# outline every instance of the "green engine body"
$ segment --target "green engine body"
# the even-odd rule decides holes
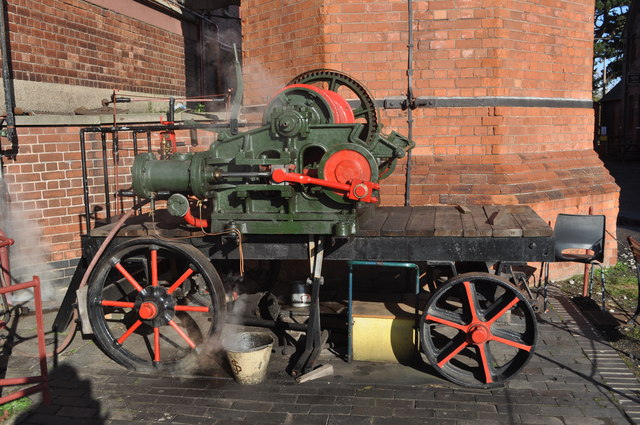
[[[234,228],[246,234],[332,234],[338,236],[347,236],[357,231],[357,208],[359,204],[376,203],[378,182],[392,173],[397,161],[413,146],[413,142],[395,132],[385,135],[381,134],[373,101],[364,87],[346,75],[335,71],[319,70],[303,74],[278,93],[266,108],[262,127],[234,135],[223,131],[207,151],[195,153],[176,153],[165,159],[158,159],[152,152],[136,156],[132,170],[135,195],[154,200],[161,194],[173,194],[168,201],[168,210],[176,215],[184,215],[190,207],[184,195],[199,198],[206,207],[208,224],[212,233]],[[352,108],[340,93],[345,92],[358,98],[360,105]],[[276,172],[286,176],[286,182],[274,178]]]

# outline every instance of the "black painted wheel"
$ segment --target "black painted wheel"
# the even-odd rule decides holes
[[[129,240],[108,250],[98,263],[90,281],[87,297],[88,313],[97,344],[114,360],[127,368],[134,369],[153,367],[164,369],[190,368],[198,364],[200,349],[218,329],[223,320],[224,312],[224,291],[221,280],[208,258],[193,246],[180,243],[173,243],[158,239],[140,238]]]
[[[357,98],[361,104],[353,110],[353,112],[356,122],[363,124],[363,128],[359,136],[360,139],[368,144],[372,143],[374,135],[378,132],[379,127],[377,113],[374,100],[366,88],[359,82],[348,75],[338,71],[326,69],[317,69],[302,73],[290,81],[287,85],[300,84],[316,85],[326,90],[330,90],[339,94],[346,100]]]
[[[425,307],[420,326],[422,350],[433,367],[447,379],[457,384],[468,387],[485,388],[499,386],[522,370],[533,354],[537,336],[537,326],[535,314],[524,296],[514,287],[499,277],[486,273],[468,273],[453,277],[435,291]]]

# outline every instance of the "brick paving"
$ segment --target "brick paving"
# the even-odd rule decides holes
[[[267,381],[257,386],[242,386],[234,382],[224,369],[217,369],[208,377],[154,375],[124,370],[99,351],[91,341],[77,337],[69,349],[57,359],[57,366],[51,366],[52,406],[39,404],[39,395],[33,396],[35,404],[12,422],[17,424],[52,425],[77,424],[226,424],[382,425],[393,424],[406,425],[430,423],[447,425],[498,424],[602,425],[639,423],[640,386],[612,348],[605,343],[567,299],[559,298],[553,300],[551,313],[543,315],[539,322],[539,340],[536,352],[525,371],[502,388],[487,390],[472,390],[461,388],[440,378],[427,367],[426,372],[399,365],[362,362],[347,365],[325,353],[321,360],[335,364],[334,376],[298,385],[282,371],[287,360],[276,351],[272,356]],[[36,361],[14,354],[8,361],[8,375],[15,376],[36,371]],[[28,327],[28,317],[22,325]]]

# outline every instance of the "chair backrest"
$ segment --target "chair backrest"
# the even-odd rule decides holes
[[[555,248],[555,255],[557,259],[561,259],[563,250],[574,249],[588,249],[594,251],[593,259],[597,261],[602,262],[604,258],[606,220],[604,215],[585,215],[559,214],[554,228]]]

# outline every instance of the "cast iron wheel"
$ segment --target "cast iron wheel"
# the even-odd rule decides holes
[[[87,297],[88,314],[97,343],[104,352],[117,362],[130,369],[140,369],[154,367],[165,370],[186,369],[197,366],[200,359],[201,349],[223,322],[224,310],[224,291],[220,277],[206,256],[193,246],[180,243],[171,243],[160,239],[140,238],[126,241],[108,250],[98,263],[90,281]]]
[[[483,388],[499,386],[519,372],[527,363],[533,354],[537,336],[537,326],[535,314],[526,299],[516,288],[497,276],[486,273],[475,272],[455,276],[435,291],[425,307],[420,326],[422,350],[433,367],[447,379],[461,386]]]
[[[363,129],[358,137],[367,144],[371,144],[374,136],[378,130],[378,119],[374,101],[366,88],[356,80],[346,74],[334,70],[324,69],[316,69],[300,74],[290,81],[286,86],[297,84],[317,85],[326,90],[338,93],[345,99],[349,99],[355,96],[360,102],[360,106],[352,110],[356,121],[363,124]]]

